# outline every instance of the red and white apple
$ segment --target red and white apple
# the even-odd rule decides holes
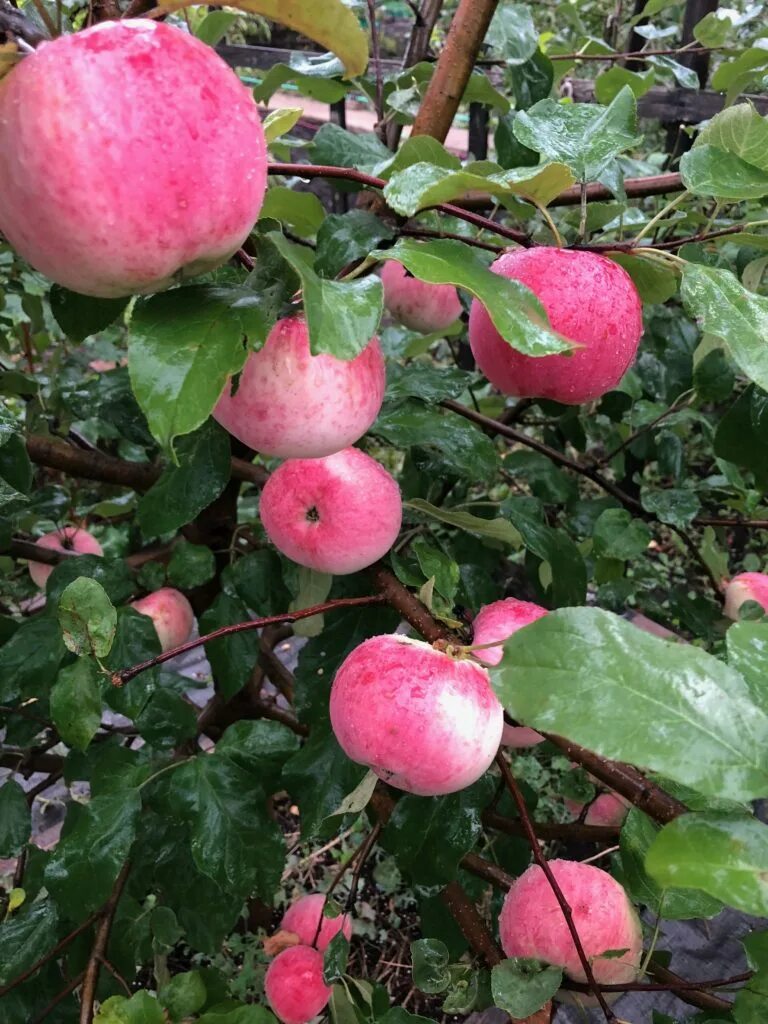
[[[286,461],[270,476],[261,494],[260,515],[265,531],[276,548],[293,561],[320,572],[338,575],[354,573],[374,563],[390,549],[399,532],[402,516],[402,501],[397,483],[380,464],[358,449],[348,448],[322,459],[294,459]]]
[[[402,264],[394,260],[386,260],[381,270],[385,307],[394,319],[411,330],[426,334],[444,330],[456,321],[461,314],[462,308],[456,288],[448,284],[440,285],[423,281],[411,275]]]
[[[266,147],[259,114],[251,93],[213,49],[182,29],[150,19],[112,20],[44,43],[18,63],[0,84],[0,230],[21,256],[48,277],[74,291],[97,297],[116,297],[156,291],[190,276],[210,271],[228,259],[242,244],[260,213],[266,182]]]
[[[331,996],[331,988],[325,984],[323,977],[323,954],[316,949],[300,945],[288,948],[277,955],[270,965],[265,976],[265,993],[272,1010],[284,1024],[307,1024],[325,1008]]]
[[[641,301],[630,275],[619,265],[596,253],[542,246],[505,253],[492,264],[491,269],[502,276],[519,281],[539,297],[554,331],[577,344],[571,353],[534,357],[518,352],[505,341],[492,322],[487,311],[477,299],[473,301],[469,321],[469,341],[478,366],[493,385],[506,395],[548,399],[567,404],[578,404],[597,399],[617,385],[635,358],[643,329]]]
[[[234,395],[229,381],[213,413],[218,422],[247,446],[263,454],[287,458],[316,458],[332,454],[353,444],[366,432],[378,415],[385,390],[385,367],[378,340],[373,338],[362,352],[352,360],[343,360],[325,353],[313,356],[310,352],[307,324],[303,317],[297,316],[277,321],[262,349],[249,355]]]
[[[324,952],[331,940],[341,931],[349,941],[352,936],[352,922],[349,914],[340,914],[335,917],[323,916],[327,896],[320,893],[312,893],[302,897],[290,906],[283,917],[280,927],[282,931],[293,933],[297,935],[301,944],[309,946],[314,945],[320,952]]]
[[[38,547],[55,551],[69,551],[81,555],[90,554],[99,556],[103,555],[103,549],[95,537],[86,530],[68,526],[52,532],[41,537],[35,542]],[[39,588],[44,589],[54,566],[32,561],[28,565],[31,578]]]
[[[131,603],[132,607],[138,612],[151,618],[160,641],[162,651],[165,652],[181,645],[189,639],[194,623],[194,612],[187,598],[175,588],[165,587]]]
[[[461,790],[479,779],[489,767],[499,747],[503,724],[503,710],[491,687],[487,671],[470,658],[449,654],[421,641],[396,634],[371,637],[355,648],[338,669],[331,688],[330,711],[332,728],[341,747],[353,761],[369,766],[380,778],[398,788],[417,795],[436,796]]]
[[[739,620],[739,610],[743,604],[749,601],[758,604],[768,613],[768,575],[758,572],[745,572],[735,576],[726,584],[724,609],[725,615],[735,621]]]

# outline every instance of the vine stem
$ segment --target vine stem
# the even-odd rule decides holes
[[[594,995],[607,1021],[613,1024],[617,1019],[608,1005],[597,983],[588,958],[585,952],[573,918],[572,911],[546,859],[543,855],[521,790],[502,753],[496,755],[496,762],[501,772],[506,786],[516,805],[535,862],[543,871],[561,909],[574,944],[586,978],[590,993]]]
[[[342,608],[358,607],[383,603],[385,599],[384,595],[378,594],[364,597],[339,599],[299,610],[225,626],[205,635],[194,639],[129,668],[114,672],[111,676],[111,683],[119,688],[143,672],[186,652],[223,637],[272,625],[295,622]]]

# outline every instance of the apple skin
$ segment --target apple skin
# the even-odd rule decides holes
[[[284,949],[271,963],[265,975],[265,994],[273,1011],[284,1024],[306,1024],[321,1012],[329,1001],[332,989],[323,981],[323,954],[314,948],[299,945]]]
[[[746,572],[737,575],[730,580],[726,586],[724,612],[727,617],[735,621],[739,620],[739,610],[742,604],[748,601],[753,601],[761,605],[768,612],[768,575],[758,572]]]
[[[452,285],[431,284],[409,275],[403,265],[394,260],[386,260],[380,273],[384,291],[385,307],[394,319],[411,330],[426,334],[446,329],[458,319],[463,311],[456,288]]]
[[[358,449],[348,448],[322,459],[296,459],[285,461],[269,478],[261,494],[260,515],[265,531],[276,548],[293,561],[317,571],[337,575],[354,573],[378,560],[390,549],[399,532],[402,516],[402,503],[398,485],[381,465]]]
[[[494,272],[519,281],[537,295],[547,313],[553,330],[582,346],[569,354],[532,357],[516,351],[499,334],[484,307],[476,299],[472,304],[469,320],[469,342],[477,364],[488,379],[499,391],[512,396],[550,399],[566,404],[580,404],[598,398],[616,386],[635,357],[643,329],[641,301],[632,280],[622,267],[598,254],[546,247],[504,253],[490,266]]]
[[[250,448],[267,455],[285,458],[317,458],[333,454],[357,441],[370,427],[379,413],[385,391],[385,367],[378,340],[374,337],[362,352],[353,360],[342,360],[328,354],[311,355],[307,325],[303,317],[296,316],[277,321],[262,349],[249,355],[234,396],[228,383],[213,413],[215,419],[227,430]]]
[[[622,886],[606,872],[594,866],[557,858],[548,863],[573,913],[573,921],[597,982],[605,984],[621,984],[635,981],[638,975],[642,951],[642,931],[639,919]],[[584,982],[586,978],[564,916],[543,870],[537,865],[532,865],[514,882],[505,899],[499,921],[501,943],[506,956],[534,958],[563,968],[568,979]],[[627,950],[621,958],[600,958],[601,952]]]
[[[283,918],[280,926],[281,930],[291,932],[297,935],[303,945],[310,946],[315,945],[320,952],[324,952],[333,937],[341,931],[349,941],[352,936],[352,922],[349,915],[342,914],[334,918],[322,916],[326,898],[322,893],[314,893],[302,897],[290,906]],[[322,922],[316,944],[315,938],[321,918]]]
[[[590,804],[584,821],[587,825],[610,826],[621,826],[627,816],[630,805],[624,798],[617,794],[611,792],[599,794]],[[564,802],[568,810],[578,819],[585,804],[567,798]]]
[[[179,646],[188,640],[194,624],[194,612],[187,598],[175,588],[164,587],[130,604],[138,612],[152,619],[160,642],[162,651],[165,652]]]
[[[470,658],[456,658],[423,642],[394,634],[371,637],[353,650],[338,670],[331,688],[330,713],[332,727],[339,744],[351,760],[369,766],[383,780],[404,791],[421,796],[437,796],[462,790],[480,778],[491,764],[500,744],[504,712],[492,689],[487,671]]]
[[[103,555],[103,550],[99,542],[86,530],[73,527],[64,527],[39,538],[36,542],[37,546],[52,550],[70,550],[80,554],[91,554],[99,556]],[[54,566],[30,561],[28,565],[31,579],[39,588],[44,589]]]
[[[474,620],[473,644],[486,644],[497,640],[502,642],[515,633],[519,629],[548,614],[546,609],[534,603],[513,598],[506,598],[483,607],[478,613]],[[505,723],[501,741],[504,746],[516,748],[524,748],[534,746],[544,741],[544,737],[533,729],[522,726],[512,726]],[[504,647],[500,646],[473,651],[475,657],[489,665],[497,665],[501,661]]]
[[[117,297],[160,290],[185,277],[207,272],[226,261],[243,243],[259,214],[266,186],[266,147],[258,111],[250,93],[213,49],[179,28],[147,19],[108,21],[43,44],[18,64],[0,86],[0,229],[25,260],[55,282],[77,292],[98,297]]]

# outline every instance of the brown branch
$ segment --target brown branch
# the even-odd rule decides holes
[[[456,640],[455,636],[448,627],[438,622],[424,605],[410,591],[405,588],[388,568],[381,563],[377,563],[371,570],[373,580],[381,598],[389,604],[426,640],[432,643],[438,640]]]
[[[684,979],[661,965],[651,962],[648,969],[651,975],[665,982],[674,983],[676,992],[682,1000],[701,1009],[721,1011],[729,1011],[733,1006],[728,1002],[706,992],[697,992],[686,989]]]
[[[440,895],[442,900],[456,921],[469,944],[475,953],[483,957],[490,967],[500,963],[503,957],[484,921],[459,882],[453,881],[447,885]]]
[[[657,175],[625,179],[625,189],[628,200],[683,191],[684,187],[679,173],[673,172]],[[578,205],[581,201],[581,189],[578,184],[564,190],[550,202],[548,206],[567,206]],[[616,200],[614,194],[606,187],[596,182],[586,185],[586,197],[588,202]],[[488,209],[495,205],[496,200],[486,195],[472,195],[456,203],[467,209]]]
[[[695,991],[719,988],[731,987],[749,980],[754,976],[753,972],[749,971],[724,979],[720,979],[696,981],[687,981],[651,962],[649,966],[649,973],[655,975],[666,973],[673,975],[667,982],[655,983],[638,982],[621,984],[600,984],[601,991],[617,992],[632,991],[636,992],[675,991]],[[564,987],[571,988],[577,991],[588,991],[588,985],[570,980],[564,981]]]
[[[17,39],[22,40],[34,48],[48,38],[23,12],[15,8],[6,0],[0,0],[0,42],[5,41],[12,42]]]
[[[63,765],[63,758],[58,755],[45,753],[39,753],[21,748],[9,747],[1,747],[0,752],[0,767],[6,767],[18,772],[42,772],[49,773],[60,771]]]
[[[547,53],[548,58],[553,61],[561,61],[570,59],[582,61],[590,61],[611,62],[628,59],[640,60],[658,56],[671,56],[683,53],[687,54],[708,53],[724,49],[724,47],[701,47],[681,47],[669,49],[645,50],[629,52],[606,54],[586,54],[577,52],[561,54]]]
[[[97,984],[102,960],[105,956],[113,920],[130,868],[130,862],[126,861],[118,875],[110,895],[100,914],[101,918],[85,973],[81,997],[79,1024],[92,1024]]]
[[[472,246],[496,253],[502,252],[504,247],[496,244],[485,242],[470,236],[418,227],[402,227],[398,233],[402,236],[429,239],[447,239],[460,241]]]
[[[443,48],[412,128],[411,136],[428,135],[443,143],[448,134],[472,72],[485,36],[498,4],[498,0],[459,0],[458,8],[453,16]]]
[[[516,879],[497,865],[480,856],[473,853],[467,853],[460,862],[462,868],[503,890],[508,890]]]
[[[57,957],[68,945],[89,928],[100,916],[100,911],[92,914],[72,931],[41,958],[15,978],[0,988],[0,998],[2,998],[18,986],[31,977],[51,960]]]
[[[304,609],[267,617],[255,619],[222,627],[208,634],[199,637],[136,665],[113,673],[111,677],[112,684],[119,687],[128,682],[143,672],[188,651],[220,638],[272,625],[294,622],[317,615],[343,608],[372,605],[384,602],[384,595],[372,595],[365,597],[338,599]]]
[[[573,919],[572,911],[546,859],[543,855],[521,790],[501,751],[496,757],[496,762],[501,772],[506,786],[515,803],[529,843],[535,863],[542,869],[561,909],[580,961],[590,991],[595,997],[607,1021],[615,1022],[616,1018],[605,1000],[595,979],[589,959],[586,954]]]
[[[589,825],[579,822],[558,824],[550,823],[542,823],[533,821],[533,828],[538,838],[544,841],[583,842],[608,844],[614,841],[620,830],[620,826],[609,826]],[[527,833],[522,821],[508,818],[491,811],[485,811],[482,816],[483,823],[487,826],[508,835],[525,837]]]

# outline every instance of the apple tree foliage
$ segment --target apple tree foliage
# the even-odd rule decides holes
[[[378,330],[389,367],[386,403],[361,445],[396,474],[404,497],[404,532],[387,561],[403,592],[417,596],[437,621],[467,638],[467,614],[509,593],[555,610],[510,639],[493,682],[511,717],[610,759],[631,763],[684,806],[661,821],[635,807],[620,832],[612,868],[652,924],[715,916],[725,905],[758,917],[768,915],[768,833],[754,806],[768,796],[768,621],[754,604],[732,625],[723,617],[721,584],[729,575],[768,568],[763,541],[768,523],[768,119],[741,96],[763,89],[768,75],[768,38],[759,1],[708,13],[693,29],[694,45],[711,50],[712,84],[724,107],[691,134],[678,163],[682,190],[658,196],[628,186],[666,169],[659,123],[638,118],[637,102],[652,89],[699,90],[699,81],[678,47],[680,6],[649,0],[633,28],[648,56],[629,65],[611,59],[631,22],[605,26],[616,5],[588,0],[548,6],[500,3],[463,98],[490,111],[493,159],[462,159],[430,136],[411,137],[392,152],[377,134],[324,124],[310,142],[293,135],[299,112],[281,109],[266,120],[272,159],[341,169],[313,193],[299,175],[275,173],[247,248],[252,269],[233,262],[202,280],[134,301],[87,299],[51,285],[0,243],[0,721],[2,725],[0,1019],[8,1024],[81,1021],[80,987],[97,962],[96,1017],[101,1024],[266,1024],[273,1019],[256,987],[244,998],[215,964],[222,945],[255,907],[284,907],[285,808],[298,808],[301,845],[311,851],[353,830],[358,841],[379,823],[374,854],[392,858],[421,920],[411,952],[414,983],[437,1013],[463,1014],[494,1003],[522,1017],[537,1012],[562,982],[559,970],[543,965],[486,962],[437,896],[459,883],[494,925],[500,903],[476,857],[516,876],[529,860],[526,845],[494,830],[493,820],[517,815],[493,771],[467,791],[434,800],[387,792],[341,752],[329,728],[328,693],[336,666],[362,639],[397,628],[403,604],[333,609],[294,628],[303,641],[294,677],[275,665],[276,634],[237,633],[205,644],[211,678],[200,681],[158,664],[118,688],[111,675],[160,654],[152,623],[126,605],[166,583],[191,597],[202,635],[229,624],[377,591],[368,572],[334,580],[297,569],[266,543],[258,515],[259,483],[276,464],[235,446],[210,415],[223,386],[301,294],[313,351],[352,359]],[[376,263],[395,258],[421,281],[456,285],[465,301],[482,300],[509,345],[537,357],[563,349],[532,294],[487,269],[512,229],[536,243],[592,246],[627,268],[644,302],[645,332],[638,359],[616,389],[586,408],[506,399],[493,392],[467,358],[466,318],[437,336],[419,336],[385,320]],[[378,98],[362,2],[242,0],[241,10],[291,25],[329,53],[300,55],[261,74],[253,92],[264,103],[280,88],[330,104],[348,96]],[[334,1020],[402,1024],[418,1019],[357,973],[338,942],[325,957]],[[31,540],[63,524],[88,524],[105,555],[62,558],[37,599],[24,565]],[[768,1014],[768,944],[758,932],[745,941],[751,979],[718,1019],[750,1024]],[[387,125],[409,125],[424,99],[435,65],[383,73],[381,100]],[[60,836],[39,835],[44,782],[64,785],[71,796]],[[500,231],[434,208],[470,193],[488,195]],[[561,753],[549,744],[514,758],[535,816],[537,770]],[[189,11],[191,28],[213,46],[237,23],[236,13]],[[647,634],[626,618],[638,612],[673,632],[673,640]],[[571,102],[569,81],[594,80],[594,102]],[[561,194],[604,185],[599,199],[564,206]],[[435,37],[438,49],[456,5],[447,2]],[[280,702],[258,693],[265,677],[280,686]],[[80,26],[85,11],[64,5],[69,29]],[[380,180],[367,192],[354,171]],[[568,855],[567,826],[555,848]]]

